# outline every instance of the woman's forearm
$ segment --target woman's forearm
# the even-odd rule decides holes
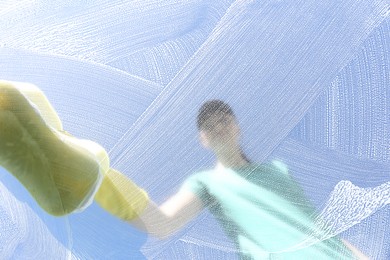
[[[133,225],[139,229],[157,238],[162,239],[167,238],[176,232],[181,227],[180,223],[173,218],[166,215],[161,210],[154,202],[150,201],[146,209],[135,219],[129,222]]]
[[[201,201],[192,193],[188,192],[181,192],[173,196],[160,206],[150,200],[148,205],[144,211],[135,219],[129,222],[139,229],[144,231],[160,239],[165,239],[172,235],[183,227],[187,223],[200,213],[203,208]]]

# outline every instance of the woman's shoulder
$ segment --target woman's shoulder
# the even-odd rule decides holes
[[[207,179],[214,171],[213,169],[201,169],[191,174],[186,178],[186,182],[192,182],[196,181],[197,182]]]
[[[262,163],[251,163],[248,167],[248,169],[255,171],[274,171],[282,173],[288,175],[289,169],[288,171],[288,167],[282,160],[276,159],[271,159],[273,160],[266,161]]]

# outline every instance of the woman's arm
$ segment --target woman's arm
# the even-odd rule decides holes
[[[135,219],[130,221],[131,224],[140,229],[160,239],[164,239],[172,235],[200,213],[204,207],[201,200],[193,193],[185,190],[182,190],[170,198],[160,206],[158,206],[151,200],[145,210]]]

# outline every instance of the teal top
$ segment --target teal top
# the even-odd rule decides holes
[[[350,252],[338,238],[334,237],[321,242],[317,240],[322,232],[314,225],[316,217],[315,210],[311,204],[306,198],[301,188],[291,177],[286,166],[277,160],[271,163],[256,165],[251,165],[239,168],[203,171],[190,176],[184,183],[182,189],[190,190],[200,198],[204,204],[221,224],[228,236],[232,238],[240,252],[241,259],[352,259]]]

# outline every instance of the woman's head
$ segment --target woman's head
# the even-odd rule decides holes
[[[235,117],[234,113],[231,107],[226,103],[220,100],[213,99],[215,100],[210,100],[205,102],[200,108],[198,112],[197,119],[197,126],[199,130],[205,129],[206,128],[211,126],[206,124],[209,123],[211,117],[218,115],[228,115],[234,117]]]
[[[202,105],[199,110],[197,118],[197,126],[200,133],[200,137],[202,144],[206,147],[211,149],[215,151],[223,148],[224,147],[229,147],[238,146],[239,133],[240,131],[237,123],[236,118],[232,109],[228,104],[220,100],[209,100]]]

